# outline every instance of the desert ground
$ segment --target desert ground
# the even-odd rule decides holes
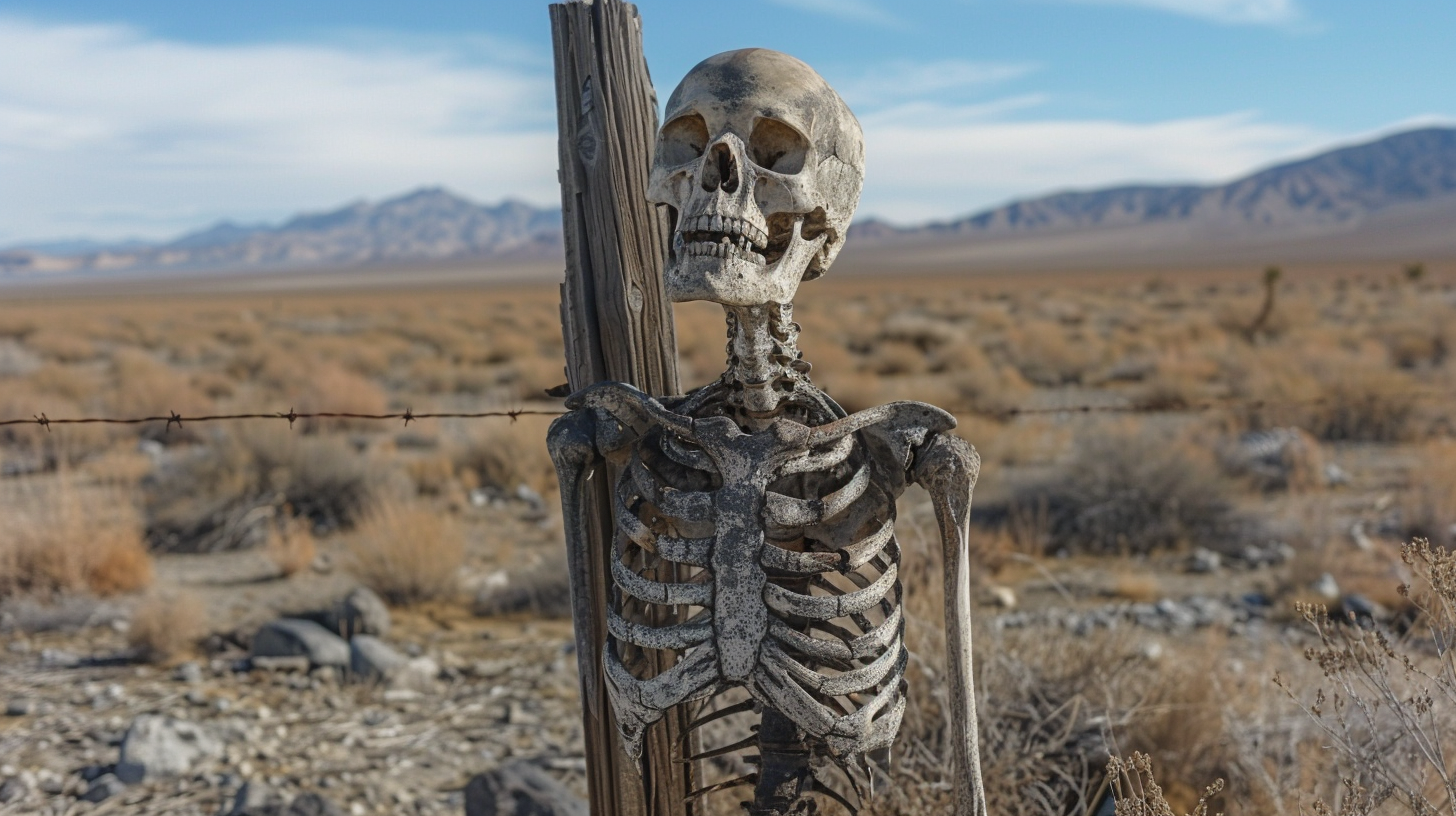
[[[976,653],[989,806],[993,814],[1112,814],[1195,813],[1207,788],[1223,780],[1207,811],[1242,814],[1450,812],[1456,666],[1446,649],[1456,629],[1456,461],[1455,262],[1286,266],[1268,291],[1263,268],[912,276],[864,272],[805,285],[795,311],[812,378],[850,411],[905,398],[950,409],[984,461],[973,507]],[[414,421],[348,420],[0,427],[0,814],[460,813],[474,775],[520,760],[581,795],[584,762],[556,480],[543,443],[549,416]],[[309,286],[163,285],[6,291],[0,303],[0,419],[231,413],[558,410],[563,355],[554,285],[488,281],[457,271],[409,282],[377,273],[361,291],[316,274]],[[900,501],[913,698],[893,754],[876,773],[875,814],[949,813],[937,540],[927,496],[914,489]],[[722,371],[725,329],[717,306],[676,307],[681,379],[703,385]],[[367,661],[260,654],[283,618],[375,637]],[[137,774],[123,753],[144,749],[149,728],[181,734],[175,769]],[[737,812],[731,791],[706,802],[708,813]],[[703,769],[709,781],[731,771],[731,758]],[[1110,758],[1148,757],[1109,775]]]

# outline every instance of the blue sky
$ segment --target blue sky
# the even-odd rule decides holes
[[[696,61],[723,50],[758,45],[792,53],[816,67],[846,97],[866,128],[868,177],[860,213],[905,223],[964,214],[1017,197],[1124,182],[1221,181],[1270,163],[1418,124],[1456,122],[1456,0],[743,0],[713,3],[641,0],[648,60],[662,98]],[[165,0],[0,0],[0,246],[66,236],[163,238],[225,218],[264,221],[438,183],[485,202],[511,197],[548,205],[556,198],[550,42],[545,3],[532,0],[252,0],[244,4]]]

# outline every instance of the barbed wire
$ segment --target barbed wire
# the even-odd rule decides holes
[[[167,415],[122,418],[106,417],[53,418],[44,413],[27,418],[0,420],[0,426],[36,425],[50,431],[52,426],[93,424],[136,425],[163,422],[168,432],[174,425],[181,428],[187,423],[202,423],[245,420],[286,420],[291,428],[299,420],[324,419],[351,419],[371,421],[401,420],[406,427],[412,422],[429,419],[509,418],[513,422],[523,416],[562,416],[566,410],[519,409],[473,412],[416,412],[407,408],[403,412],[380,414],[345,412],[299,412],[291,409],[287,412],[219,414],[186,416],[170,410]],[[1236,408],[1254,409],[1319,405],[1353,400],[1339,396],[1323,396],[1314,398],[1283,400],[1229,398],[1167,404],[1087,404],[1035,407],[960,406],[950,410],[954,413],[972,413],[1001,418],[1044,415],[1115,413],[1128,414],[1160,414],[1197,413]],[[1456,395],[1443,391],[1426,390],[1399,392],[1380,391],[1380,397],[1418,399],[1441,398],[1449,399]]]
[[[513,421],[522,416],[538,415],[545,416],[561,416],[565,411],[515,409],[503,411],[469,412],[413,412],[410,408],[401,413],[373,414],[345,412],[298,412],[291,409],[287,412],[225,414],[186,416],[170,410],[169,415],[125,418],[99,417],[65,418],[49,418],[45,412],[27,419],[15,419],[0,421],[0,427],[22,425],[38,425],[49,431],[52,426],[89,424],[134,425],[165,422],[167,432],[174,425],[180,428],[186,423],[194,423],[262,419],[286,420],[291,428],[299,420],[322,419],[402,420],[406,426],[415,421],[429,419],[509,418]]]

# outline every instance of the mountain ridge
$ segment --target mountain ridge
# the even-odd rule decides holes
[[[1147,264],[1274,262],[1282,258],[1314,260],[1432,255],[1456,258],[1456,128],[1424,127],[1270,166],[1224,184],[1128,184],[1090,190],[1070,190],[1015,201],[960,218],[911,227],[898,227],[872,219],[856,222],[848,230],[852,248],[838,266],[866,271],[886,265],[940,270],[1061,266],[1067,268]],[[356,201],[331,210],[298,214],[275,225],[220,222],[160,244],[95,247],[80,239],[61,243],[91,250],[72,255],[23,248],[0,251],[0,277],[122,271],[258,270],[321,269],[455,261],[545,261],[562,257],[560,211],[508,200],[495,205],[480,205],[439,187],[426,187],[375,203]]]

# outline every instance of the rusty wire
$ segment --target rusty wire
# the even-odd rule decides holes
[[[167,415],[126,418],[97,417],[49,418],[45,412],[28,418],[0,420],[0,427],[26,425],[35,425],[50,430],[52,426],[92,424],[134,425],[164,422],[168,431],[174,425],[180,428],[186,423],[198,423],[261,419],[287,420],[291,429],[297,420],[315,419],[402,420],[406,426],[415,421],[429,419],[509,418],[513,422],[521,416],[562,416],[566,410],[520,409],[477,412],[413,412],[411,408],[398,413],[374,414],[346,412],[298,412],[291,409],[287,412],[226,414],[186,416],[170,410]],[[992,408],[963,406],[950,409],[953,413],[974,413],[997,418],[1008,419],[1023,416],[1114,413],[1129,414],[1157,414],[1200,413],[1224,409],[1244,408],[1255,409],[1290,406],[1317,405],[1341,401],[1340,397],[1327,396],[1300,400],[1214,399],[1176,405],[1086,404],[1065,406]],[[1383,392],[1385,397],[1432,398],[1450,399],[1452,395],[1441,391],[1427,390],[1404,392]]]
[[[514,409],[505,411],[469,412],[437,412],[415,413],[410,408],[401,413],[371,414],[344,412],[298,412],[291,409],[287,412],[227,414],[184,416],[170,410],[168,416],[156,416],[124,418],[90,417],[53,419],[42,413],[27,419],[15,419],[0,421],[0,427],[30,424],[44,427],[48,432],[53,425],[104,424],[119,425],[132,425],[165,422],[168,432],[173,425],[182,428],[184,423],[195,423],[259,419],[285,419],[291,429],[297,420],[319,419],[403,420],[406,426],[416,420],[456,418],[464,419],[498,417],[510,419],[514,422],[518,417],[531,415],[560,416],[564,411]]]

